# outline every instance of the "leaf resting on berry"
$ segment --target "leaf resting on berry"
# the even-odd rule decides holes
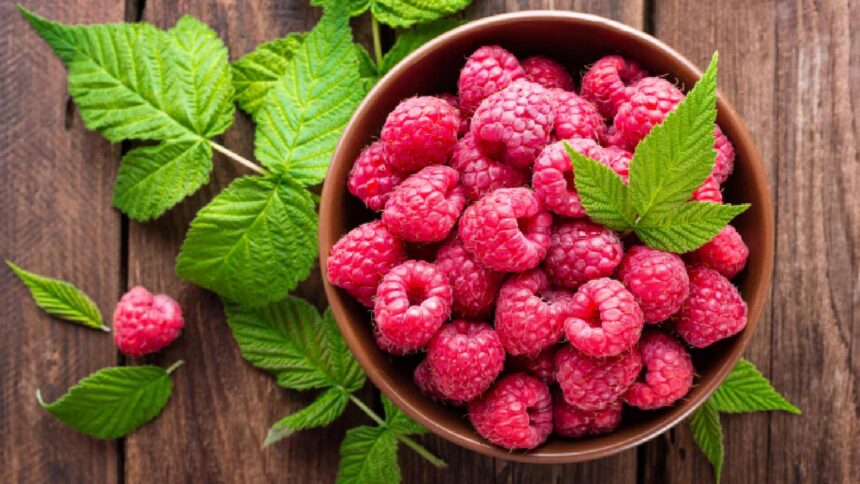
[[[732,219],[749,208],[750,204],[734,205],[721,204],[706,202],[688,202],[663,219],[642,220],[636,227],[635,232],[643,242],[652,247],[676,253],[683,253],[695,250],[713,238]]]
[[[565,142],[565,147],[570,157],[575,175],[574,181],[582,204],[591,219],[613,230],[622,231],[634,227],[636,219],[636,213],[631,203],[629,190],[620,177],[610,168],[572,149],[569,143]]]

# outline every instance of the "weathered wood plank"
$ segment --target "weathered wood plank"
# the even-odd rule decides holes
[[[91,296],[108,318],[120,291],[120,216],[110,207],[111,191],[119,149],[96,134],[87,132],[69,100],[64,66],[17,12],[15,0],[3,0],[0,6],[0,148],[0,259],[7,259],[36,272],[72,281]],[[118,443],[96,441],[66,426],[41,409],[34,398],[38,388],[48,400],[54,400],[79,379],[100,368],[115,364],[118,358],[110,335],[50,318],[34,305],[25,286],[4,265],[0,270],[0,321],[4,322],[0,348],[0,462],[0,482],[117,482]],[[100,0],[83,2],[28,1],[26,7],[51,18],[67,22],[122,21],[122,0]]]

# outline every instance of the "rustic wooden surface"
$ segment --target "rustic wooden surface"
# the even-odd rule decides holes
[[[172,263],[193,213],[241,171],[216,155],[213,183],[154,223],[130,223],[109,207],[116,164],[126,146],[112,145],[84,129],[67,95],[64,68],[14,11],[15,0],[0,0],[0,256],[37,272],[72,280],[92,296],[107,315],[123,290],[138,283],[177,296],[188,316],[184,336],[170,349],[146,361],[163,365],[183,358],[187,364],[175,374],[175,393],[162,415],[121,442],[97,442],[68,429],[37,407],[34,396],[38,387],[52,400],[78,379],[103,366],[122,362],[109,337],[51,320],[31,303],[23,286],[6,269],[0,269],[0,369],[0,482],[331,482],[336,472],[337,448],[346,428],[366,420],[354,410],[328,429],[304,432],[263,451],[259,446],[270,423],[309,402],[309,396],[281,390],[268,377],[241,361],[216,297],[176,279]],[[766,165],[777,209],[777,259],[771,303],[747,354],[804,413],[801,418],[779,413],[723,417],[726,440],[725,482],[860,482],[860,361],[851,351],[860,347],[858,308],[860,301],[860,124],[854,115],[860,108],[860,30],[851,21],[860,17],[860,2],[845,0],[812,1],[574,0],[476,1],[463,17],[476,18],[506,11],[549,8],[598,13],[657,35],[702,67],[716,48],[721,52],[720,88],[744,116]],[[623,483],[710,482],[711,470],[683,425],[639,448],[595,463],[561,466],[532,466],[481,457],[432,436],[423,439],[426,446],[449,462],[449,470],[437,470],[406,450],[399,455],[405,482],[618,482]],[[187,12],[214,26],[237,58],[265,40],[312,27],[320,12],[303,0],[79,0],[62,2],[27,0],[26,7],[65,22],[144,20],[166,28]],[[252,127],[242,116],[221,141],[246,156],[252,154]],[[357,40],[369,43],[369,22],[366,17],[353,22]],[[320,300],[316,285],[305,286],[303,295]],[[385,31],[388,45],[395,33]]]

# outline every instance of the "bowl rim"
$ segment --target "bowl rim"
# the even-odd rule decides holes
[[[334,207],[334,203],[326,203],[335,191],[346,188],[329,182],[329,176],[336,166],[332,162],[323,185],[320,203],[319,245],[320,264],[325,293],[339,328],[350,349],[372,382],[407,415],[434,433],[453,443],[484,455],[520,462],[550,464],[582,462],[612,455],[637,446],[662,434],[682,421],[703,404],[730,373],[749,343],[768,299],[773,274],[775,233],[773,204],[763,164],[746,126],[738,113],[718,90],[717,107],[721,125],[731,125],[733,129],[732,142],[746,148],[745,176],[753,178],[752,189],[758,196],[764,217],[761,282],[747,300],[759,299],[762,303],[749,309],[747,328],[739,335],[737,343],[728,349],[727,357],[711,379],[703,383],[697,393],[677,406],[681,410],[662,422],[624,439],[616,439],[606,445],[596,445],[585,450],[562,452],[548,452],[537,449],[525,452],[509,451],[481,439],[473,439],[455,432],[438,423],[402,397],[392,384],[366,357],[357,342],[342,295],[326,276],[326,266],[329,250],[340,236],[325,220],[329,220]],[[428,53],[475,29],[533,20],[559,20],[606,30],[647,45],[649,49],[659,50],[679,66],[679,72],[685,70],[696,79],[701,78],[703,72],[677,51],[655,37],[622,23],[596,15],[575,12],[542,10],[530,10],[495,15],[474,20],[440,35],[407,56],[382,78],[365,97],[348,122],[332,156],[332,161],[337,159],[349,132],[355,127],[360,114],[377,99],[402,72],[421,60]]]

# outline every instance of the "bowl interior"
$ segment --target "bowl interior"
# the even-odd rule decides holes
[[[609,435],[576,441],[552,437],[545,445],[528,452],[512,452],[493,446],[477,435],[464,417],[465,411],[436,404],[424,396],[412,382],[411,372],[418,359],[394,359],[377,348],[371,332],[370,311],[326,281],[327,297],[347,342],[375,384],[408,414],[440,436],[483,454],[521,461],[550,463],[575,462],[604,456],[629,448],[661,433],[685,417],[713,391],[731,370],[753,333],[765,301],[772,270],[773,244],[773,223],[772,208],[763,169],[746,129],[732,107],[722,98],[718,101],[719,123],[737,150],[736,170],[724,190],[728,202],[752,202],[752,207],[733,222],[751,250],[747,269],[735,280],[749,306],[749,322],[743,333],[703,350],[692,351],[698,377],[689,395],[673,407],[653,412],[641,412],[626,408],[621,428]],[[349,169],[362,148],[377,138],[387,115],[403,98],[447,92],[456,93],[457,76],[467,56],[481,45],[498,44],[522,58],[534,54],[547,55],[563,63],[578,81],[584,67],[606,54],[620,54],[636,60],[650,72],[677,80],[682,87],[690,88],[701,73],[683,57],[655,39],[623,25],[599,17],[561,12],[523,12],[481,19],[439,37],[410,56],[378,84],[355,113],[338,146],[322,194],[320,236],[321,263],[324,269],[331,245],[352,228],[376,217],[345,189]]]

